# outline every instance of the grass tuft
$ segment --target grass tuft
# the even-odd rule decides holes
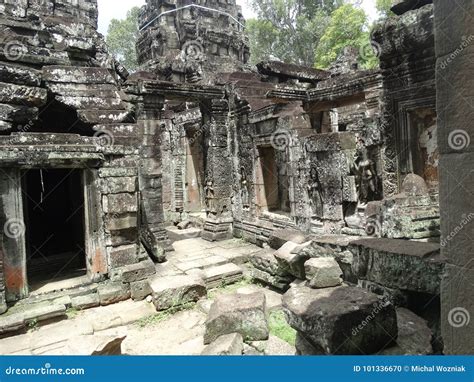
[[[276,311],[270,312],[269,319],[269,324],[270,334],[271,334],[279,338],[293,346],[295,346],[296,340],[296,330],[291,327],[287,322],[284,312],[280,310]]]
[[[159,312],[150,316],[145,317],[136,322],[136,323],[140,328],[144,328],[155,325],[167,319],[173,315],[179,312],[185,311],[192,310],[196,307],[196,303],[188,303],[181,305],[172,307],[165,311]]]

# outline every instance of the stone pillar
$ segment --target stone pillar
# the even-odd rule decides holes
[[[214,241],[218,241],[232,238],[232,199],[233,167],[229,147],[228,114],[229,110],[228,101],[224,99],[215,99],[200,108],[205,120],[209,125],[208,149],[205,188],[207,217],[202,236],[205,240]]]
[[[142,145],[140,149],[140,162],[139,177],[140,199],[140,232],[141,242],[157,261],[165,261],[164,253],[172,249],[170,242],[164,227],[164,216],[162,200],[162,168],[161,145],[161,116],[164,103],[164,98],[161,96],[149,95],[143,95],[140,100],[138,106],[138,123],[142,136]]]
[[[0,281],[0,312],[6,310],[5,300],[9,302],[17,301],[28,297],[28,286],[26,268],[26,249],[25,236],[26,228],[24,220],[20,170],[1,168],[0,173],[0,259],[2,267],[2,278]]]
[[[474,262],[473,246],[474,236],[474,123],[474,78],[473,74],[474,46],[474,3],[470,0],[458,0],[454,2],[442,0],[435,0],[435,31],[437,63],[436,68],[438,125],[438,143],[440,151],[440,201],[442,242],[442,253],[448,259],[441,291],[442,316],[441,320],[445,354],[471,354],[474,347]]]

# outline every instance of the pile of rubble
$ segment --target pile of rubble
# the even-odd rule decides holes
[[[273,287],[286,292],[283,298],[283,306],[290,325],[298,332],[296,345],[298,354],[306,355],[331,354],[432,354],[439,328],[439,317],[421,309],[415,301],[424,298],[429,302],[424,306],[436,306],[445,261],[439,254],[439,245],[435,244],[401,240],[372,238],[355,240],[346,236],[310,237],[296,231],[283,230],[274,232],[269,242],[274,246],[284,243],[278,250],[268,249],[253,256],[250,261],[254,268],[250,272],[253,277]],[[408,309],[417,309],[422,318]],[[417,337],[411,336],[415,330]]]

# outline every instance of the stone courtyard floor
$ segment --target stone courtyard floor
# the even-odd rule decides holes
[[[112,346],[115,339],[121,341],[121,354],[136,355],[199,355],[205,348],[203,339],[205,324],[210,307],[214,299],[221,294],[237,292],[247,294],[262,290],[265,294],[270,324],[270,340],[244,344],[244,354],[253,355],[295,355],[294,339],[295,333],[286,323],[281,312],[281,295],[263,286],[251,283],[247,275],[246,263],[249,256],[263,249],[236,239],[215,243],[208,242],[198,238],[192,238],[174,243],[175,252],[169,254],[167,263],[157,265],[157,278],[182,274],[198,274],[209,282],[207,298],[173,311],[157,312],[153,303],[145,301],[136,302],[129,300],[112,305],[84,310],[68,310],[67,319],[31,326],[26,333],[0,339],[0,354],[9,355],[42,355],[89,354],[100,346],[101,341],[108,346]]]

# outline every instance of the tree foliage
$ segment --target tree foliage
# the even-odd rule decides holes
[[[248,20],[247,31],[250,37],[252,57],[251,61],[255,63],[269,58],[313,67],[315,50],[324,31],[329,22],[331,12],[339,6],[345,0],[252,0],[251,4],[259,19]]]
[[[139,7],[134,7],[128,11],[125,19],[120,20],[116,19],[111,20],[106,39],[108,46],[111,52],[128,70],[132,72],[137,70],[138,66],[136,48],[135,48],[138,37],[139,25],[138,21],[140,9]]]
[[[377,64],[377,59],[375,54],[372,49],[370,38],[368,17],[363,10],[351,4],[344,4],[333,12],[330,22],[319,42],[315,55],[315,66],[322,69],[326,69],[330,67],[347,46],[351,46],[359,50],[360,54],[360,63],[363,68],[374,68]]]
[[[392,4],[392,0],[376,0],[376,7],[379,14],[380,18],[385,18],[389,17],[392,13],[391,10]]]

